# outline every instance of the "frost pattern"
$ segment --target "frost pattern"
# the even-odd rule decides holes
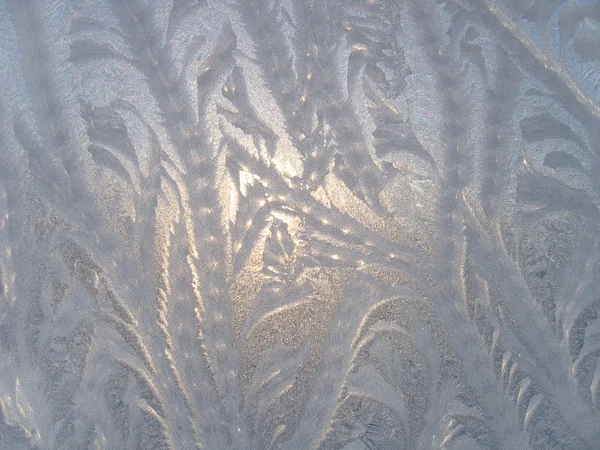
[[[0,335],[0,447],[38,449],[595,449],[600,441],[600,11],[598,2],[581,0],[344,0],[5,0],[0,2]]]

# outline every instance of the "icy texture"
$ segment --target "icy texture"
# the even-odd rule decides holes
[[[600,449],[600,2],[592,0],[64,0],[50,1],[0,0],[0,449],[280,449],[291,450],[334,449]]]

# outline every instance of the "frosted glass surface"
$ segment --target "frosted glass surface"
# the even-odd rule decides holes
[[[448,449],[600,449],[600,3],[595,0],[0,0],[0,450],[34,449],[379,450]]]

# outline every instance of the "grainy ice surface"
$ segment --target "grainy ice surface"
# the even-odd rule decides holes
[[[600,449],[600,2],[596,0],[0,0],[0,449],[269,450]]]

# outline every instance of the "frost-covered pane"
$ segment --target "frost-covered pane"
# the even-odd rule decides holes
[[[600,2],[583,0],[0,0],[0,449],[181,449],[232,450],[600,449]]]

